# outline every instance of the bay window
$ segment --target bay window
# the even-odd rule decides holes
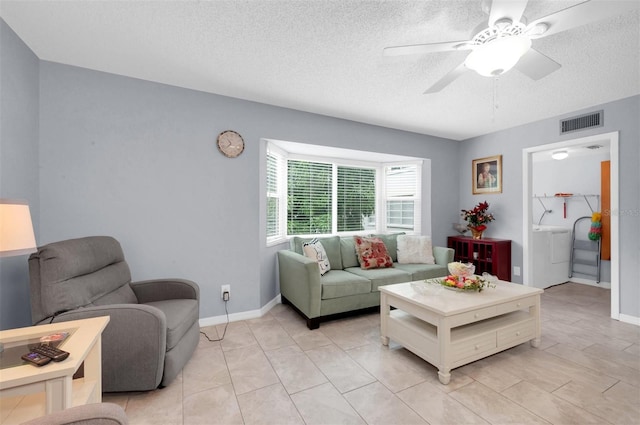
[[[272,147],[269,143],[267,150],[267,200],[266,216],[267,242],[275,243],[293,235],[324,235],[395,232],[420,233],[421,213],[421,161],[392,162],[364,161],[350,157],[343,158],[290,154],[284,150]]]

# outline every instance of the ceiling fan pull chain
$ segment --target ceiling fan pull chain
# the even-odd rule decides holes
[[[493,80],[493,87],[492,108],[492,123],[494,123],[495,125],[496,119],[496,113],[499,108],[498,90],[499,86],[499,77],[495,76]]]

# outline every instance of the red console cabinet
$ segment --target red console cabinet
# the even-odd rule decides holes
[[[507,240],[490,238],[476,239],[466,236],[448,236],[448,247],[454,249],[454,261],[468,262],[473,263],[476,267],[475,274],[480,275],[484,272],[497,276],[500,280],[511,281],[511,240]]]

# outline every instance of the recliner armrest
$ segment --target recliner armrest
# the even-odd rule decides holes
[[[199,300],[199,287],[195,282],[184,279],[154,279],[135,282],[131,282],[131,287],[138,299],[138,303],[146,303],[174,299],[194,299]]]
[[[64,410],[45,415],[45,416],[25,422],[21,425],[59,425],[77,424],[116,425],[126,425],[129,423],[126,415],[123,409],[119,405],[112,403],[95,403],[85,405],[77,406]]]
[[[164,313],[156,307],[138,304],[113,304],[109,305],[85,307],[63,313],[55,317],[53,322],[62,322],[102,316],[109,316],[110,320],[102,335],[102,381],[104,392],[130,391],[143,391],[155,389],[159,386],[163,375],[167,333],[167,321]],[[48,319],[39,324],[49,323]]]

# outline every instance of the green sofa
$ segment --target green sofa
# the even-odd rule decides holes
[[[375,235],[382,239],[394,263],[393,268],[363,269],[359,265],[353,237],[342,237],[336,236],[317,239],[322,243],[330,263],[331,270],[323,276],[320,275],[317,262],[303,255],[302,244],[310,239],[295,237],[290,240],[290,249],[278,251],[279,278],[282,303],[291,305],[306,319],[309,329],[317,329],[321,321],[328,320],[342,316],[346,313],[369,311],[380,304],[379,286],[444,276],[448,273],[447,264],[453,260],[454,251],[449,248],[434,246],[433,251],[436,264],[397,264],[397,235]]]

